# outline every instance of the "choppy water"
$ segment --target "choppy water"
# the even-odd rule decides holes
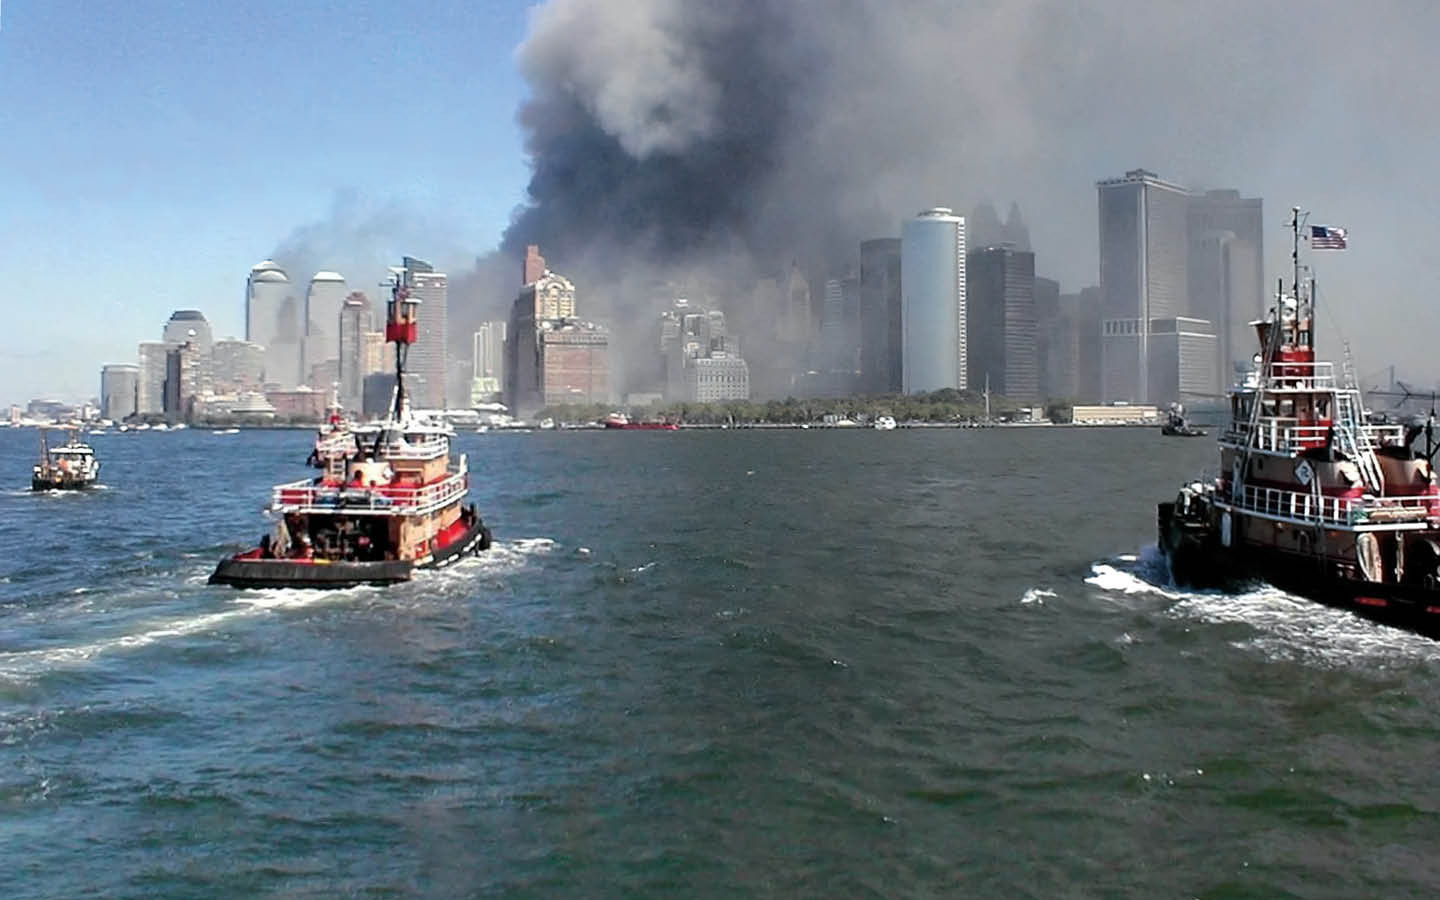
[[[0,432],[0,893],[7,897],[108,896],[1093,896],[1304,897],[1433,896],[1440,887],[1440,791],[1430,770],[1440,735],[1440,645],[1258,587],[1244,594],[1192,593],[1169,586],[1153,554],[1154,503],[1211,460],[1210,442],[1165,440],[1150,430],[582,433],[461,436],[478,475],[474,496],[498,537],[495,552],[397,588],[318,593],[210,588],[203,582],[219,556],[258,536],[269,484],[304,475],[305,432],[114,434],[94,438],[108,489],[81,496],[25,492],[35,432]]]

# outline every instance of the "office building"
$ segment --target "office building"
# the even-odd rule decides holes
[[[100,403],[100,414],[102,418],[118,422],[136,414],[139,379],[139,369],[137,365],[119,364],[110,364],[102,367],[101,374]]]
[[[246,340],[262,347],[264,354],[264,378],[267,383],[291,387],[299,383],[301,376],[300,368],[303,356],[304,322],[303,311],[293,294],[287,273],[272,260],[265,260],[252,267],[246,285]]]
[[[966,387],[968,363],[966,328],[966,267],[965,220],[946,208],[933,208],[904,223],[901,244],[902,345],[902,390],[908,394]]]
[[[1036,332],[1034,254],[1005,245],[978,249],[968,253],[966,268],[967,291],[966,318],[968,353],[968,383],[975,391],[987,387],[991,392],[1020,403],[1033,404],[1039,397]]]
[[[1150,323],[1155,320],[1172,320],[1188,312],[1189,191],[1142,169],[1128,171],[1124,177],[1098,182],[1100,274],[1103,295],[1102,364],[1102,401],[1167,402],[1174,398],[1150,396]]]
[[[264,347],[249,341],[227,338],[215,342],[212,351],[212,388],[219,393],[237,393],[258,391],[264,384]]]
[[[447,401],[446,391],[447,359],[447,304],[448,280],[445,274],[435,272],[429,263],[410,257],[404,257],[404,269],[411,297],[420,301],[418,342],[408,349],[407,369],[417,375],[417,387],[415,393],[410,395],[414,406],[421,408],[445,408]]]
[[[372,312],[370,303],[364,292],[356,291],[348,294],[342,304],[338,319],[339,354],[337,361],[340,403],[347,410],[361,410],[363,402],[364,377],[367,373],[365,337],[372,330]]]
[[[720,400],[750,399],[750,377],[748,363],[741,357],[738,339],[730,332],[724,311],[708,310],[684,298],[674,300],[671,309],[661,314],[659,321],[660,370],[663,399],[672,402],[708,402]]]
[[[169,351],[179,345],[163,341],[146,341],[139,344],[138,355],[137,414],[144,416],[159,416],[165,413],[165,389]]]
[[[1222,388],[1228,385],[1236,362],[1246,363],[1255,350],[1255,337],[1249,323],[1263,316],[1268,298],[1264,277],[1263,204],[1261,198],[1243,198],[1237,190],[1214,190],[1190,196],[1188,217],[1189,239],[1189,316],[1213,322],[1217,348],[1217,370],[1222,379]]]
[[[190,343],[196,346],[190,362],[191,372],[189,376],[194,387],[193,393],[202,393],[212,389],[212,368],[213,336],[211,328],[201,311],[192,309],[174,311],[163,329],[162,340],[174,344]]]
[[[506,332],[504,364],[505,401],[515,415],[529,415],[550,404],[605,403],[610,402],[609,333],[598,325],[578,320],[575,287],[569,280],[547,269],[537,247],[528,248],[522,276],[540,276],[523,285],[513,305]]]
[[[1178,401],[1185,404],[1214,399],[1220,390],[1216,348],[1217,342],[1211,323],[1205,320],[1185,317],[1152,321],[1149,335],[1151,359],[1149,392],[1152,397],[1167,398],[1166,402]]]
[[[860,349],[861,391],[869,394],[898,393],[903,390],[902,371],[902,342],[901,241],[897,238],[882,238],[865,241],[860,246]]]
[[[317,374],[317,368],[323,368],[325,373],[338,371],[340,352],[339,330],[341,314],[348,292],[345,277],[334,271],[321,271],[313,274],[307,290],[305,304],[305,337],[303,351],[303,366],[306,383],[322,391],[329,391],[332,383],[324,380],[323,374]]]
[[[502,395],[504,382],[504,352],[506,333],[506,321],[483,322],[473,336],[473,346],[471,384],[471,406],[496,401]]]

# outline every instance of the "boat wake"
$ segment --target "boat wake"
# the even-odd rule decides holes
[[[1093,564],[1085,583],[1100,589],[1109,600],[1131,607],[1153,600],[1164,601],[1163,613],[1171,618],[1213,625],[1247,625],[1254,634],[1230,643],[1237,648],[1256,651],[1273,660],[1293,661],[1329,666],[1366,665],[1383,667],[1421,662],[1440,662],[1440,643],[1420,635],[1370,621],[1343,610],[1331,608],[1261,583],[1243,592],[1191,590],[1174,584],[1159,549],[1151,545],[1138,555],[1126,555]]]
[[[368,586],[331,590],[309,590],[292,588],[220,589],[234,595],[222,609],[190,616],[154,621],[135,631],[71,645],[0,653],[0,678],[14,682],[28,681],[55,669],[82,665],[104,655],[136,649],[168,640],[217,631],[263,615],[354,602],[358,599],[384,596],[387,589]],[[442,570],[426,570],[415,583],[422,584],[435,578],[447,583],[473,583],[474,579],[520,569],[536,557],[552,552],[556,542],[543,537],[495,543],[490,549]],[[216,590],[204,587],[205,573],[183,579],[188,587],[198,590]],[[109,599],[88,590],[85,607],[90,608],[94,598]]]

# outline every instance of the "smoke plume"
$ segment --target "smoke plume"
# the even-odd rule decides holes
[[[667,280],[734,267],[773,273],[797,259],[810,272],[837,271],[854,256],[859,239],[897,234],[901,220],[926,206],[1018,201],[1031,225],[1039,269],[1073,289],[1096,280],[1095,181],[1140,165],[1193,188],[1230,187],[1266,198],[1272,262],[1278,261],[1291,202],[1340,219],[1378,249],[1424,214],[1395,208],[1393,193],[1417,179],[1433,193],[1437,179],[1413,148],[1433,145],[1438,126],[1427,113],[1436,65],[1426,43],[1440,24],[1440,7],[1423,2],[1259,4],[1244,0],[1160,4],[1147,0],[733,0],[549,0],[534,9],[517,61],[532,91],[519,114],[533,168],[528,200],[504,235],[502,253],[516,261],[527,243],[539,243],[554,266],[578,280],[582,308],[621,317],[639,301],[614,286],[621,280]],[[1393,263],[1381,249],[1367,264],[1382,273]]]

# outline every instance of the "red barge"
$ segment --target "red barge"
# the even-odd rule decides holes
[[[1337,377],[1332,363],[1316,361],[1314,346],[1314,284],[1302,285],[1299,277],[1300,213],[1293,216],[1295,279],[1290,294],[1279,291],[1269,317],[1256,323],[1260,351],[1254,368],[1242,384],[1230,390],[1231,419],[1219,438],[1220,472],[1185,485],[1174,500],[1158,507],[1159,543],[1177,583],[1222,588],[1258,579],[1304,597],[1428,635],[1440,637],[1440,485],[1432,463],[1436,451],[1433,410],[1425,427],[1369,424],[1348,359],[1343,376]],[[1337,229],[1315,228],[1317,237],[1333,237]],[[1425,451],[1415,449],[1422,430]]]
[[[387,584],[408,580],[415,569],[443,566],[490,547],[492,535],[473,506],[465,504],[469,483],[466,456],[451,464],[451,426],[412,413],[405,396],[405,367],[408,347],[417,341],[419,300],[411,297],[407,269],[392,268],[392,294],[387,306],[386,340],[396,345],[396,386],[393,406],[385,420],[361,426],[350,425],[336,410],[318,434],[308,462],[322,471],[318,477],[275,486],[269,510],[278,519],[274,531],[262,537],[258,546],[220,561],[209,582],[244,587],[338,588],[364,584]]]
[[[661,430],[672,431],[679,430],[679,424],[667,422],[636,422],[631,420],[625,415],[621,413],[612,413],[603,420],[604,427],[608,429],[627,430]]]

